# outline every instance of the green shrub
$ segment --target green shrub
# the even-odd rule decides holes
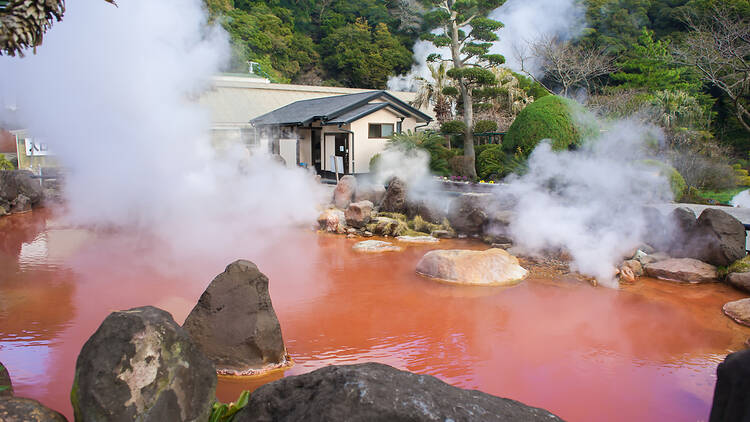
[[[480,120],[475,123],[474,128],[474,133],[484,133],[497,132],[498,128],[497,122],[490,120]]]
[[[217,402],[213,403],[212,411],[209,417],[209,422],[231,422],[236,414],[249,403],[250,392],[245,389],[240,395],[236,402],[232,402],[228,404]]]
[[[395,148],[405,152],[421,149],[429,153],[430,157],[430,161],[429,166],[432,173],[443,176],[450,175],[450,170],[448,160],[455,154],[444,146],[445,139],[442,135],[432,132],[413,132],[409,131],[405,133],[394,134],[389,140],[386,149]],[[371,171],[373,171],[372,160],[371,158]],[[375,159],[377,155],[372,158]]]
[[[440,132],[444,134],[461,134],[465,133],[466,128],[466,124],[462,121],[457,120],[448,121],[443,123],[440,128]]]
[[[15,168],[14,164],[5,157],[5,155],[1,154],[0,155],[0,170],[11,170],[15,169]]]
[[[670,165],[657,160],[648,159],[641,162],[647,166],[656,168],[661,175],[668,178],[673,197],[675,201],[680,201],[685,193],[686,193],[687,185],[683,177],[675,168]]]
[[[491,179],[498,180],[503,172],[503,160],[505,155],[501,145],[490,145],[477,155],[476,164],[476,170],[479,178],[484,180]]]
[[[750,255],[736,261],[730,265],[727,269],[729,273],[737,272],[739,273],[746,272],[750,271]]]
[[[570,149],[581,144],[584,138],[594,135],[596,131],[592,123],[583,123],[583,120],[593,120],[581,118],[587,113],[577,102],[559,96],[548,95],[530,104],[521,111],[512,124],[503,140],[504,149],[510,153],[528,156],[542,139],[551,139],[553,150],[561,150]]]

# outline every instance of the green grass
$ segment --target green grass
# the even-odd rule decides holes
[[[707,199],[712,199],[724,204],[728,204],[731,199],[740,192],[749,189],[746,187],[739,187],[730,189],[718,191],[704,190],[698,190],[698,193],[703,197]]]

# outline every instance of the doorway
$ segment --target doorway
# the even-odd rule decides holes
[[[312,160],[316,173],[320,173],[322,169],[322,165],[321,138],[321,129],[311,128],[311,148]]]

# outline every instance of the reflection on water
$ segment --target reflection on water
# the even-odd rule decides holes
[[[68,396],[76,358],[82,345],[110,311],[151,304],[170,311],[178,322],[182,322],[210,280],[235,258],[252,259],[269,277],[271,294],[289,352],[297,364],[286,375],[304,373],[325,365],[377,361],[416,372],[431,374],[457,386],[472,388],[546,408],[569,420],[707,420],[717,365],[728,352],[741,348],[750,331],[721,315],[722,304],[743,296],[723,285],[687,286],[646,280],[618,291],[594,287],[572,280],[529,280],[511,288],[485,288],[444,285],[416,276],[413,268],[425,251],[435,248],[484,248],[481,244],[464,241],[444,241],[437,245],[411,245],[402,253],[358,254],[350,249],[355,240],[300,231],[267,249],[258,249],[259,239],[247,238],[247,249],[220,251],[203,259],[171,260],[153,241],[137,234],[92,233],[53,224],[46,214],[36,213],[0,220],[0,360],[10,368],[19,395],[31,396],[71,416]],[[220,379],[216,395],[224,401],[234,400],[242,389],[253,389],[284,374],[278,372],[264,378]]]

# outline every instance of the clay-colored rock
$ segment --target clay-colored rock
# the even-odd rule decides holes
[[[730,273],[727,278],[727,282],[734,287],[745,291],[750,292],[750,272],[743,272],[739,273]]]
[[[346,223],[350,226],[358,228],[365,227],[370,221],[373,208],[374,207],[372,202],[368,200],[350,203],[345,212]]]
[[[434,243],[439,242],[438,238],[430,236],[398,236],[396,240],[407,243],[422,243],[420,244],[429,243]]]
[[[398,246],[396,246],[389,242],[376,240],[367,240],[356,243],[351,249],[362,252],[377,253],[383,252],[400,251],[403,249]]]
[[[340,209],[345,209],[353,199],[357,188],[357,181],[355,177],[351,175],[344,175],[339,181],[334,191],[333,202],[336,207]]]
[[[622,264],[621,269],[625,267],[631,270],[634,276],[637,277],[643,276],[644,272],[644,270],[642,264],[637,260],[633,259],[631,260],[627,260]]]
[[[712,265],[690,258],[673,258],[645,265],[645,272],[648,276],[661,279],[678,282],[693,283],[703,283],[718,282],[717,268]]]
[[[492,248],[484,251],[462,250],[436,250],[428,252],[419,262],[416,269],[418,274],[450,283],[469,285],[497,286],[514,285],[526,278],[528,271],[519,265],[519,260],[504,250]]]
[[[750,298],[746,298],[726,303],[723,307],[723,312],[728,316],[737,322],[743,325],[750,326]]]
[[[318,217],[317,221],[321,230],[324,230],[328,232],[341,234],[346,232],[346,219],[344,211],[334,208],[330,208],[323,211]]]

